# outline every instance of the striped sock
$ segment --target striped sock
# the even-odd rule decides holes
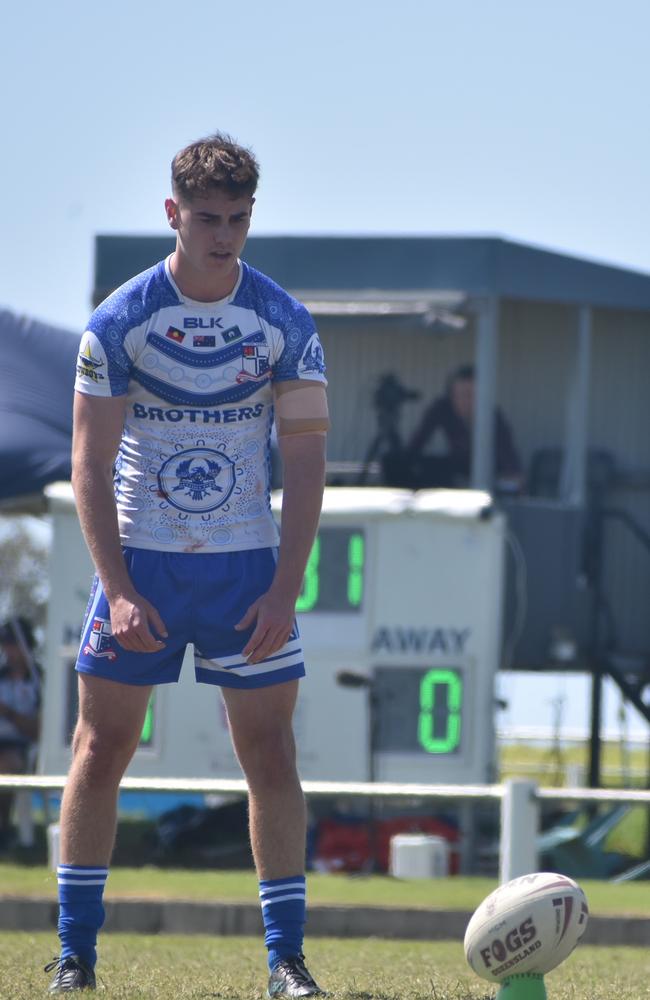
[[[57,868],[59,903],[58,933],[61,943],[61,959],[75,954],[92,968],[96,962],[96,946],[97,932],[104,922],[105,915],[102,900],[104,888],[108,874],[108,868],[60,864]]]
[[[259,889],[265,933],[265,943],[268,950],[268,969],[272,970],[282,958],[298,956],[302,951],[305,917],[305,877],[301,875],[291,877],[259,881]]]

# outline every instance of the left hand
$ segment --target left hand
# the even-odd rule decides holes
[[[255,629],[241,653],[250,663],[258,663],[279,651],[286,643],[293,629],[295,614],[295,601],[269,590],[250,605],[244,616],[234,627],[238,630],[247,629],[256,621]]]

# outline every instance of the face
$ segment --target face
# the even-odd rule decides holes
[[[452,384],[450,392],[452,405],[455,411],[461,419],[468,423],[473,419],[474,411],[475,385],[473,379],[456,379]]]
[[[191,200],[181,198],[167,199],[165,206],[169,224],[177,233],[177,262],[184,271],[197,279],[211,281],[218,285],[227,281],[236,274],[238,257],[244,246],[250,225],[254,199],[249,196],[232,199],[225,193],[216,191],[205,197],[197,197]]]

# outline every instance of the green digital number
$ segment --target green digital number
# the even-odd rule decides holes
[[[320,538],[316,537],[307,564],[304,576],[301,592],[296,603],[296,612],[307,612],[313,609],[318,600],[320,587],[319,576],[319,571],[321,548]]]
[[[353,607],[360,607],[363,595],[363,578],[365,555],[365,543],[363,535],[354,533],[350,538],[347,551],[348,559],[347,594],[349,605]]]
[[[421,747],[428,753],[449,753],[455,751],[460,744],[461,728],[461,716],[463,696],[463,684],[461,676],[454,671],[446,669],[433,669],[426,673],[420,682],[420,709],[418,721],[418,740]],[[435,704],[443,687],[447,692],[447,698],[444,734],[436,735],[436,717],[441,708]]]
[[[149,701],[146,712],[140,739],[140,746],[147,746],[151,744],[153,736],[154,724],[154,715],[153,694]]]

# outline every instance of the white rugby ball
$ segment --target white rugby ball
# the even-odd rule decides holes
[[[464,941],[465,957],[477,976],[492,982],[499,982],[512,975],[522,973],[546,974],[563,962],[577,945],[587,926],[588,910],[586,897],[575,881],[561,874],[542,872],[522,876],[500,886],[481,903],[471,918],[466,930]]]

